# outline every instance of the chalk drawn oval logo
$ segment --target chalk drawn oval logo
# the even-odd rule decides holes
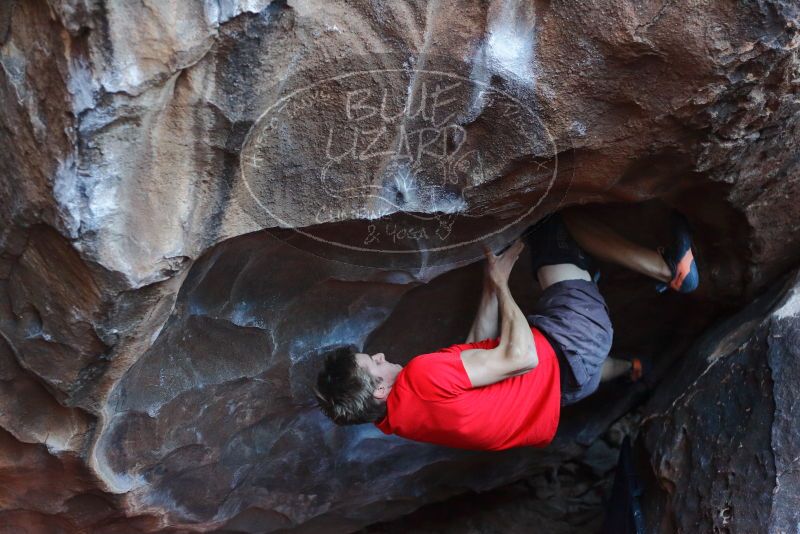
[[[540,205],[553,188],[558,172],[557,150],[552,137],[536,109],[533,97],[520,97],[466,72],[405,67],[352,70],[318,80],[304,78],[305,85],[289,90],[261,113],[245,138],[241,153],[241,178],[255,204],[271,219],[266,226],[290,229],[316,241],[354,251],[396,255],[446,251],[485,240],[514,226]],[[513,194],[526,196],[526,205],[503,206],[492,202]],[[517,176],[519,168],[525,168],[525,177]],[[516,186],[528,190],[512,191]]]

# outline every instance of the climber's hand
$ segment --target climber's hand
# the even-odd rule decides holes
[[[524,247],[523,243],[519,238],[502,253],[496,256],[487,246],[484,246],[484,253],[487,260],[485,273],[487,277],[496,287],[499,287],[507,285],[511,271],[520,254]]]

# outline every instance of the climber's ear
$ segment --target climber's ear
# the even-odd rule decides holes
[[[390,388],[388,388],[384,385],[378,385],[373,391],[373,398],[380,400],[385,400],[389,394]]]

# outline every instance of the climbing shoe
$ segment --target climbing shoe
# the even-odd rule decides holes
[[[634,384],[641,382],[647,385],[652,381],[653,361],[650,356],[641,354],[636,356],[629,354],[615,354],[611,357],[618,360],[624,360],[630,362],[630,367],[627,373],[621,375],[619,379],[625,383]]]
[[[677,211],[673,211],[670,217],[670,227],[673,241],[669,247],[657,249],[669,267],[672,274],[672,280],[668,283],[658,283],[656,287],[657,291],[662,293],[669,289],[682,293],[688,293],[694,291],[699,284],[699,274],[693,253],[692,246],[691,232],[688,222],[684,216]]]
[[[632,384],[641,381],[646,377],[649,378],[649,375],[652,371],[652,364],[649,358],[641,357],[632,357],[630,359],[631,367],[628,379]]]

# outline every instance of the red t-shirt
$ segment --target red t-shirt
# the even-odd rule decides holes
[[[532,327],[539,362],[537,367],[528,373],[508,378],[484,387],[473,388],[460,356],[462,350],[473,348],[495,348],[499,343],[499,338],[470,343],[453,345],[435,352],[416,356],[400,372],[387,399],[387,416],[375,425],[386,434],[395,434],[413,440],[466,449],[498,450],[522,446],[544,447],[552,441],[557,429],[560,413],[560,389],[558,361],[550,344],[536,328]]]

